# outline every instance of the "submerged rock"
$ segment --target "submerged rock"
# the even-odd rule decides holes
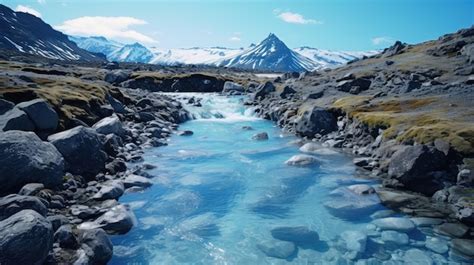
[[[474,258],[474,240],[468,239],[453,239],[452,242],[452,247],[454,251],[470,258]]]
[[[34,264],[38,265],[43,264],[52,246],[53,240],[53,233],[51,223],[38,213],[32,210],[23,210],[0,222],[0,264],[5,265],[30,264]]]
[[[271,257],[282,259],[286,259],[290,257],[296,253],[296,248],[295,244],[291,242],[281,241],[271,240],[273,241],[267,240],[269,241],[262,242],[257,244],[257,248],[259,249],[268,256]]]
[[[439,225],[434,228],[434,231],[440,234],[449,236],[461,238],[462,237],[468,233],[469,229],[466,225],[459,223],[446,223]]]
[[[315,231],[311,230],[307,227],[303,226],[299,226],[295,227],[278,227],[271,230],[272,237],[279,240],[292,242],[299,246],[308,247],[313,246],[319,242],[319,234]]]
[[[397,245],[406,245],[409,243],[409,239],[408,234],[395,231],[388,230],[386,231],[382,231],[381,236],[381,240],[385,242],[386,244]]]
[[[421,265],[428,264],[433,264],[433,261],[427,253],[421,250],[417,249],[410,249],[405,252],[403,256],[403,260],[411,262],[409,263],[412,264],[417,264]]]
[[[389,217],[387,218],[377,219],[372,222],[374,224],[379,228],[382,230],[392,230],[404,232],[409,232],[415,229],[415,225],[414,224],[410,219],[402,217]]]
[[[9,131],[0,134],[0,194],[5,193],[18,191],[23,186],[28,183],[41,183],[48,187],[55,187],[61,184],[64,173],[64,161],[62,156],[52,144],[41,141],[34,133],[18,131]]]
[[[267,133],[265,132],[261,132],[263,133],[259,133],[252,136],[252,140],[256,140],[260,141],[264,140],[268,140],[268,138],[269,138]]]
[[[350,251],[354,251],[358,253],[362,253],[365,252],[367,243],[367,235],[359,231],[346,231],[341,234],[341,238],[342,238],[346,249]]]

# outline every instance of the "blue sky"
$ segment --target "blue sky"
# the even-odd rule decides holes
[[[125,42],[133,42],[138,41],[150,46],[169,48],[203,46],[245,47],[264,38],[272,31],[291,47],[308,46],[334,50],[368,50],[386,47],[396,40],[413,43],[434,39],[440,36],[474,24],[474,0],[315,0],[307,1],[290,0],[286,1],[248,0],[207,0],[202,1],[192,0],[117,0],[0,0],[0,3],[19,10],[35,13],[48,23],[67,33],[77,35],[104,35],[109,38]]]

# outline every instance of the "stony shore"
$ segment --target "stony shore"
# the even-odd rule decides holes
[[[270,81],[257,78],[251,74],[220,70],[198,72],[150,71],[109,64],[99,67],[43,64],[39,65],[2,61],[0,66],[0,180],[3,184],[0,189],[0,263],[5,264],[105,264],[112,256],[113,248],[107,234],[126,234],[136,222],[131,210],[117,201],[124,193],[141,191],[153,184],[147,171],[154,166],[141,163],[144,148],[165,145],[167,137],[176,132],[179,123],[191,118],[180,103],[171,97],[155,93],[175,91],[222,92],[227,95],[246,94],[251,98],[245,103],[252,107],[263,117],[274,121],[285,130],[303,137],[301,151],[306,155],[292,159],[289,163],[305,163],[322,148],[337,148],[355,155],[354,163],[361,177],[381,179],[383,185],[375,190],[383,203],[392,209],[414,216],[418,221],[451,238],[451,248],[459,255],[470,258],[474,257],[473,158],[474,153],[472,112],[474,63],[474,28],[443,37],[436,41],[417,45],[396,44],[379,55],[356,62],[334,70],[303,74],[291,73]],[[189,99],[188,103],[199,107],[199,102]]]

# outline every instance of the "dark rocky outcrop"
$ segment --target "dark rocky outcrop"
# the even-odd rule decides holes
[[[84,262],[83,264],[106,264],[112,257],[113,251],[113,247],[112,243],[103,229],[92,229],[90,230],[83,230],[80,235],[79,242],[81,245],[81,249],[83,250],[84,256],[80,256],[80,261]]]
[[[310,137],[311,138],[315,136],[315,134],[326,134],[333,131],[337,129],[337,121],[334,115],[326,110],[318,107],[314,106],[308,109],[304,110],[298,118],[296,122],[295,129],[296,133],[302,136]]]
[[[18,191],[24,185],[28,183],[41,183],[48,187],[55,187],[61,184],[64,173],[64,161],[62,156],[52,144],[41,141],[33,132],[11,131],[0,133],[0,179],[2,184],[0,187],[0,194]]]
[[[53,240],[53,233],[51,223],[44,217],[32,210],[23,210],[0,222],[0,226],[2,229],[0,231],[0,264],[10,265],[25,264],[43,264],[52,246]]]
[[[81,126],[79,126],[72,129],[51,135],[48,137],[48,141],[52,143],[59,151],[63,156],[66,162],[66,168],[72,173],[87,176],[94,176],[104,169],[107,156],[103,149],[103,144],[98,134],[92,129]]]
[[[7,196],[0,198],[0,221],[5,219],[21,211],[29,209],[35,211],[45,217],[47,213],[47,207],[36,197],[30,196],[25,196],[12,194]]]
[[[15,130],[28,131],[34,131],[35,127],[33,123],[25,112],[17,108],[13,108],[11,109],[0,116],[0,130],[3,131]]]
[[[440,189],[440,187],[435,181],[432,172],[447,170],[447,160],[445,155],[436,149],[428,147],[424,145],[417,145],[415,146],[406,146],[394,153],[390,161],[388,171],[389,176],[394,178],[404,185],[405,188],[431,196],[436,190]]]
[[[46,131],[53,132],[56,130],[59,121],[58,116],[54,109],[50,107],[46,101],[42,99],[37,99],[29,101],[23,102],[17,105],[17,107],[25,112],[33,123],[34,123],[36,130],[41,131]]]

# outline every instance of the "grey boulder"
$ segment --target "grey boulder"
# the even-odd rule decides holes
[[[112,115],[112,116],[104,118],[99,121],[92,126],[92,128],[96,130],[97,133],[104,134],[104,135],[113,134],[120,136],[123,136],[125,133],[125,131],[120,120],[117,115]]]
[[[0,181],[2,184],[0,187],[0,194],[17,191],[23,186],[28,183],[41,183],[48,187],[55,187],[61,184],[64,173],[64,160],[62,156],[54,146],[50,143],[41,141],[33,132],[11,131],[0,133]]]
[[[275,92],[275,87],[272,82],[268,81],[264,84],[259,85],[256,89],[255,98],[256,99],[263,99],[273,92]]]
[[[44,131],[55,131],[57,127],[59,120],[58,115],[54,109],[50,107],[46,101],[42,99],[37,99],[28,101],[17,104],[17,108],[23,110],[34,124],[37,130]]]
[[[124,187],[127,189],[131,187],[139,187],[146,188],[151,186],[152,184],[152,182],[148,179],[144,177],[138,175],[130,174],[122,180]]]
[[[27,210],[28,209],[33,210],[42,215],[46,216],[48,210],[44,204],[37,197],[29,196],[25,196],[14,194],[13,194],[0,198],[0,220],[3,220],[23,210]]]
[[[84,257],[80,257],[80,259],[85,261],[85,265],[86,264],[106,264],[112,257],[113,251],[113,247],[112,243],[103,229],[91,229],[82,231],[79,242],[81,245],[81,249],[84,254]],[[84,263],[77,263],[80,264],[84,264]]]
[[[12,109],[13,109],[14,105],[12,102],[1,99],[0,100],[0,115],[2,115],[8,111]]]
[[[53,233],[51,223],[38,213],[32,210],[24,210],[0,222],[0,264],[4,265],[31,264],[39,265],[43,263],[52,247],[53,239]]]
[[[226,81],[224,84],[222,92],[224,93],[237,92],[244,92],[244,87],[241,85],[237,83],[229,81]]]
[[[6,112],[2,115],[0,117],[0,130],[3,131],[15,130],[26,131],[34,131],[35,127],[33,123],[25,112],[17,108],[12,108],[12,109]]]
[[[295,130],[300,136],[304,136],[312,138],[317,134],[326,134],[333,131],[337,129],[337,121],[334,115],[326,110],[318,107],[311,107],[308,109],[303,111],[303,113],[297,118],[296,123]]]
[[[117,199],[124,194],[124,184],[120,181],[114,180],[103,183],[100,187],[100,189],[93,197],[94,199],[99,200]]]
[[[77,227],[80,229],[93,229],[100,228],[104,229],[107,233],[112,234],[124,234],[128,232],[133,226],[135,222],[135,217],[133,213],[127,206],[122,205],[118,205],[113,207],[102,215],[98,217],[95,221],[82,223]]]
[[[67,168],[72,174],[76,174],[83,175],[87,177],[95,175],[104,169],[107,156],[103,150],[103,144],[99,135],[92,129],[81,126],[79,126],[72,129],[51,135],[48,137],[48,141],[52,143],[56,147],[66,160]]]

